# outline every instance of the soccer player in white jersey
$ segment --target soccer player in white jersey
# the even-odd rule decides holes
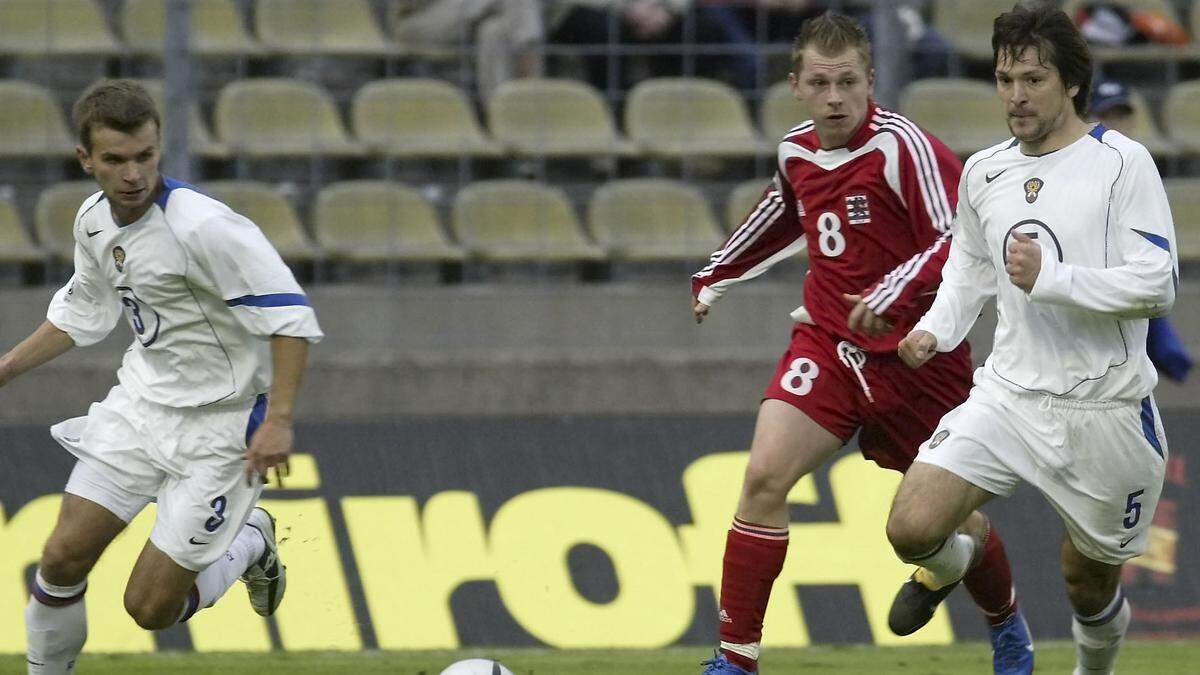
[[[89,572],[109,543],[150,501],[157,501],[157,520],[128,580],[124,598],[125,610],[146,630],[164,629],[215,603],[239,576],[247,585],[253,610],[264,616],[275,612],[285,589],[285,569],[279,560],[272,517],[256,505],[268,469],[284,465],[293,447],[292,412],[309,344],[323,335],[299,285],[255,224],[193,188],[159,175],[160,126],[158,113],[144,89],[130,81],[103,81],[86,92],[74,106],[79,161],[102,189],[82,203],[74,224],[74,276],[52,299],[45,323],[0,359],[0,385],[70,349],[100,342],[124,315],[135,337],[117,373],[119,383],[86,414],[53,426],[51,436],[78,458],[66,486],[58,521],[45,545],[26,612],[28,673],[70,673],[86,639],[85,591]]]
[[[914,368],[962,341],[988,298],[995,297],[999,316],[993,352],[976,374],[968,400],[945,416],[901,483],[888,524],[888,536],[900,557],[923,566],[935,583],[949,584],[961,577],[978,544],[969,535],[953,531],[962,518],[996,495],[1009,496],[1022,479],[1038,488],[1064,520],[1067,534],[1062,544],[1061,565],[1074,615],[1072,628],[1077,654],[1076,673],[1111,673],[1131,614],[1119,584],[1122,563],[1144,552],[1163,481],[1167,445],[1152,394],[1158,377],[1146,353],[1148,319],[1168,314],[1175,300],[1178,268],[1171,215],[1162,182],[1147,149],[1117,132],[1084,121],[1093,67],[1087,46],[1069,18],[1058,9],[1017,7],[995,19],[993,40],[995,77],[1013,139],[970,157],[962,177],[951,251],[934,304],[897,348],[902,358]]]

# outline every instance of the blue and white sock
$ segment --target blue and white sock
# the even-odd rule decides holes
[[[185,622],[200,609],[211,607],[254,562],[263,554],[265,543],[259,530],[245,524],[227,551],[216,561],[197,575],[196,580],[182,611],[179,622]]]
[[[1113,600],[1100,612],[1089,617],[1073,616],[1072,631],[1076,647],[1077,658],[1076,675],[1110,674],[1113,670],[1118,652],[1131,620],[1131,610],[1122,590],[1119,586]]]
[[[87,635],[87,621],[85,605],[83,599],[87,584],[86,580],[74,586],[58,586],[47,582],[38,570],[36,574],[33,590],[25,611],[27,639],[27,666],[29,675],[63,675],[74,672],[75,662],[84,645]]]

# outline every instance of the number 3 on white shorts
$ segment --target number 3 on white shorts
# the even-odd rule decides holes
[[[811,359],[804,357],[800,357],[792,361],[788,369],[783,375],[780,381],[781,387],[787,391],[799,396],[804,396],[811,391],[814,380],[818,377],[820,370],[818,365]]]

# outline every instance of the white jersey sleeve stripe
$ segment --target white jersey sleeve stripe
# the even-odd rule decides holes
[[[910,259],[900,268],[889,273],[881,284],[864,301],[872,311],[878,314],[885,312],[902,293],[904,289],[919,273],[933,254],[940,250],[949,240],[949,233],[945,233],[928,249]]]
[[[906,145],[913,157],[927,212],[934,227],[941,232],[948,230],[952,219],[952,214],[932,149],[924,135],[918,128],[906,119],[898,116],[893,116],[885,120],[881,128],[893,130],[905,140]]]
[[[734,259],[755,242],[783,212],[783,204],[778,191],[773,189],[759,204],[756,210],[743,226],[738,229],[725,247],[715,252],[710,259],[710,264],[697,274],[697,276],[709,276],[717,265]]]
[[[948,198],[941,177],[934,150],[923,130],[909,119],[898,114],[887,111],[881,111],[882,115],[894,124],[909,130],[916,142],[919,149],[923,151],[921,155],[925,160],[925,166],[932,189],[931,191],[935,199],[935,206],[944,218],[948,228],[949,223],[953,218],[953,212],[950,208]]]

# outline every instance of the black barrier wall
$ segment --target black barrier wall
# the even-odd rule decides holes
[[[87,597],[92,651],[143,651],[165,646],[203,650],[446,648],[478,644],[571,647],[649,647],[711,643],[716,629],[716,594],[725,534],[737,497],[754,418],[738,415],[402,419],[386,423],[322,424],[301,427],[293,474],[284,487],[264,492],[264,500],[279,520],[289,578],[288,599],[269,622],[255,616],[237,590],[186,625],[156,635],[139,630],[123,612],[120,596],[131,565],[150,530],[153,506],[134,522],[93,572]],[[792,536],[788,559],[768,612],[764,642],[782,647],[824,643],[930,644],[985,637],[984,622],[963,591],[952,596],[948,609],[914,637],[896,638],[886,630],[886,612],[896,588],[910,570],[895,560],[883,536],[884,516],[899,477],[847,452],[792,492]],[[1165,498],[1156,516],[1150,552],[1127,567],[1125,585],[1134,607],[1135,634],[1200,634],[1200,524],[1184,515],[1200,508],[1193,485],[1200,475],[1188,456],[1187,441],[1200,431],[1196,416],[1163,411],[1172,452]],[[26,586],[54,516],[73,459],[50,440],[44,426],[5,426],[0,491],[0,652],[22,652]],[[1056,564],[1062,527],[1053,511],[1029,488],[985,508],[1005,537],[1022,605],[1037,638],[1068,638],[1069,614]]]

